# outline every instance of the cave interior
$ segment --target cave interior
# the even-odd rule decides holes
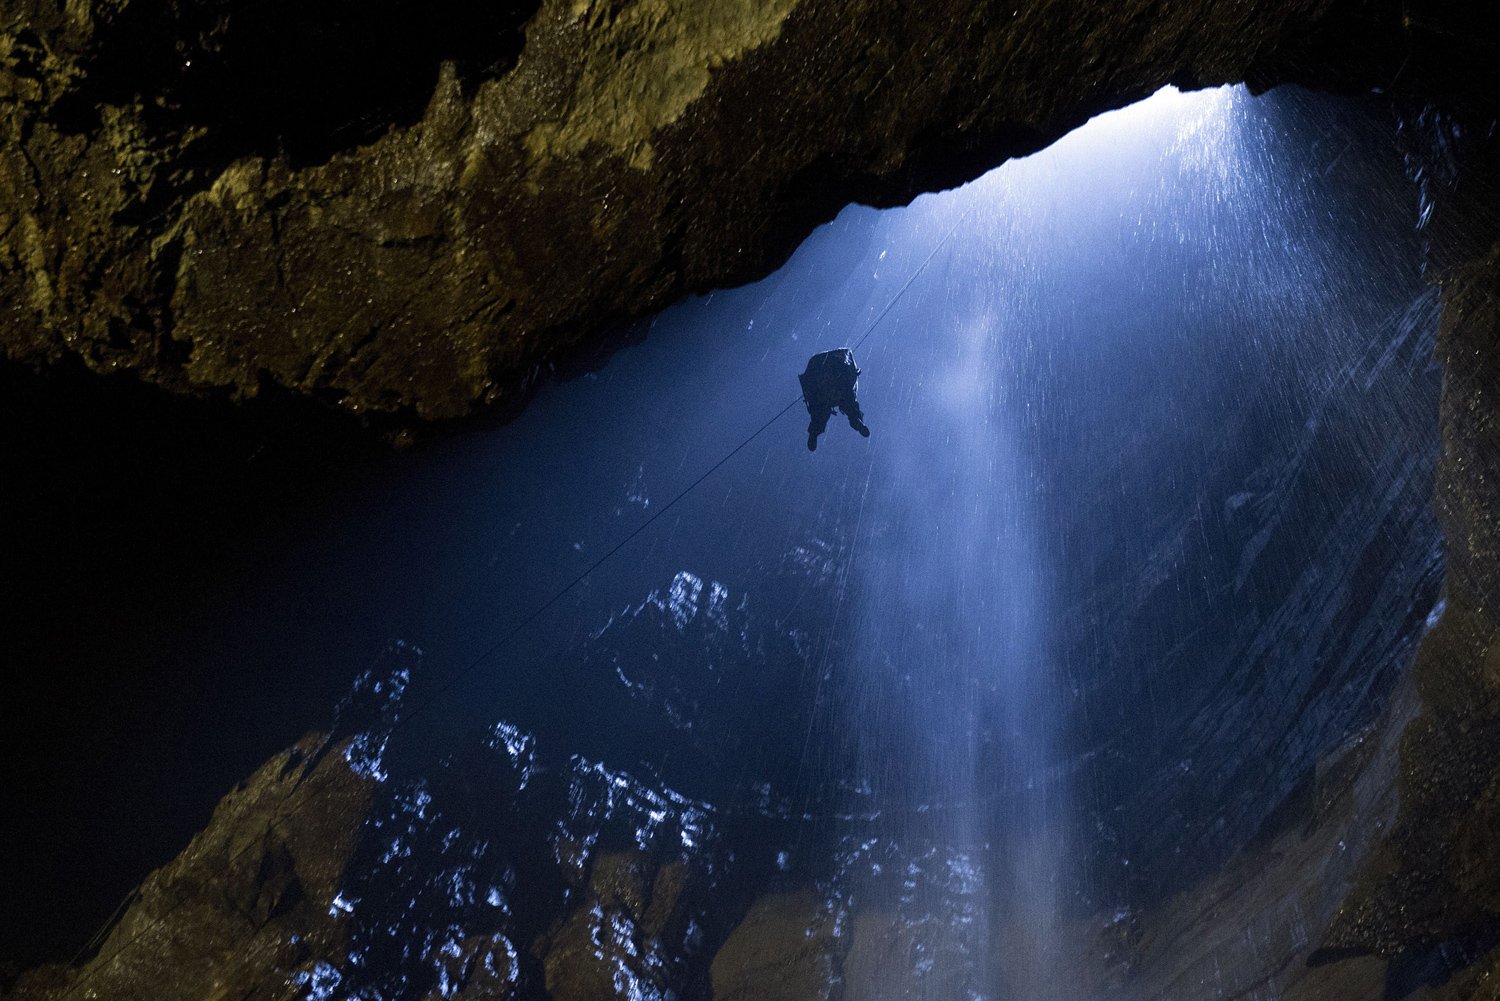
[[[1014,7],[815,2],[267,3],[125,0],[69,6],[14,0],[1,15],[0,485],[6,642],[3,999],[75,998],[1093,998],[1474,999],[1500,998],[1500,311],[1494,28],[1477,4],[1258,2],[1233,15],[1210,4]],[[813,352],[854,345],[869,439],[836,418],[809,454],[794,375]]]

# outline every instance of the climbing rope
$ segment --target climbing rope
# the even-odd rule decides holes
[[[871,323],[858,341],[853,345],[854,349],[860,348],[871,335],[885,317],[922,273],[926,270],[938,253],[947,243],[968,216],[962,216],[953,225],[903,285]]]
[[[613,547],[570,581],[565,586],[477,656],[465,667],[431,693],[429,697],[406,714],[403,719],[414,717],[440,698],[492,656],[664,515],[803,400],[800,394],[756,429]],[[928,266],[956,231],[962,218],[945,235],[870,324],[853,348],[861,347],[891,310]]]
[[[391,732],[434,705],[456,685],[494,655],[690,494],[803,400],[800,394],[764,422],[605,553],[517,623],[391,725]],[[860,348],[950,240],[966,217],[960,217],[870,324],[852,347]],[[277,817],[269,823],[263,837],[248,840],[243,848],[229,857],[224,866],[225,874],[245,855],[297,814],[298,806],[282,814],[281,809],[300,785],[295,781],[276,807]],[[160,927],[184,901],[185,897],[173,903],[112,952],[96,970],[113,961],[150,932]],[[105,943],[106,937],[139,891],[139,886],[128,894],[114,912],[74,957],[69,966],[76,966],[92,945]],[[59,998],[70,998],[89,982],[93,973],[91,969],[73,983]],[[332,734],[311,758],[316,759],[325,749]]]

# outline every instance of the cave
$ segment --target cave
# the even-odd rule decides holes
[[[14,676],[6,716],[6,907],[0,998],[252,998],[1493,998],[1500,969],[1496,499],[1493,29],[1464,4],[1252,4],[1238,11],[1061,5],[926,11],[881,4],[593,4],[290,7],[131,0],[90,11],[25,3],[0,31],[6,131],[0,179],[6,629]],[[852,346],[868,438],[835,419],[806,445],[797,373],[811,354]]]

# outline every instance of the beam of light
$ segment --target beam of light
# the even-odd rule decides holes
[[[909,372],[900,420],[882,428],[868,507],[869,537],[856,566],[855,652],[843,725],[853,730],[889,825],[885,833],[898,841],[931,839],[969,874],[962,895],[975,920],[951,936],[976,935],[971,947],[1001,962],[971,983],[984,996],[1043,997],[1056,988],[1063,963],[1059,931],[1078,847],[1069,826],[1073,797],[1058,731],[1068,698],[1050,624],[1062,615],[1050,596],[1059,572],[1056,539],[1046,539],[1036,485],[1048,478],[1028,425],[1038,407],[1059,419],[1068,415],[1034,393],[1037,383],[1088,393],[1046,359],[1088,329],[1093,347],[1116,350],[1133,335],[1116,321],[1123,246],[1194,240],[1243,180],[1235,88],[1184,93],[1169,87],[1137,105],[1097,117],[1040,153],[1005,164],[963,188],[920,199],[892,225],[894,249],[909,258],[962,219],[949,261],[896,319],[921,334],[876,341],[868,369]],[[933,913],[957,912],[957,898],[935,883],[921,891]],[[1078,410],[1119,405],[1082,398]]]

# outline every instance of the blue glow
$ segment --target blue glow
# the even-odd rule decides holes
[[[728,454],[734,458],[426,712],[356,747],[390,807],[352,916],[371,951],[391,936],[379,900],[416,942],[514,932],[539,878],[520,859],[567,883],[566,906],[588,917],[590,872],[612,851],[811,892],[836,933],[858,935],[871,905],[904,936],[882,973],[953,986],[953,997],[1073,996],[1064,935],[1086,917],[1117,925],[1242,849],[1286,792],[1390,695],[1442,559],[1428,507],[1437,380],[1429,365],[1436,300],[1421,278],[1398,165],[1369,136],[1346,135],[1306,97],[1167,90],[961,187],[885,213],[853,206],[813,233],[782,269],[761,283],[684,302],[651,321],[649,335],[597,372],[550,389],[513,424],[434,447],[374,489],[345,546],[308,574],[369,582],[335,626],[353,650],[402,634],[430,651],[412,686],[445,681]],[[868,440],[835,421],[810,455],[800,408],[734,453],[799,392],[796,376],[812,353],[856,343]],[[672,944],[644,941],[639,917],[597,904],[598,959],[623,995],[659,997]],[[473,802],[425,774],[438,751],[490,782]]]

